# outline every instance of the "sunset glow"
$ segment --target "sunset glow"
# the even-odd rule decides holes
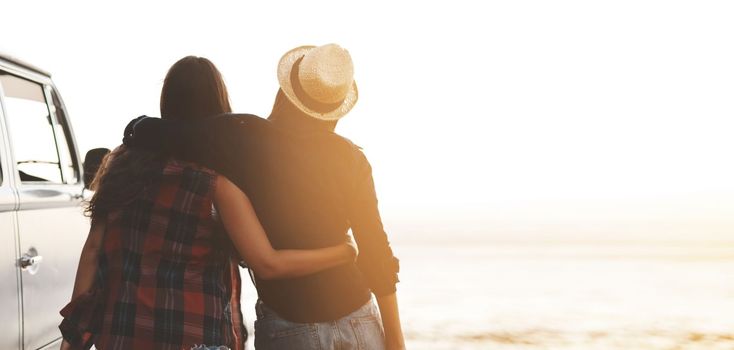
[[[336,130],[362,147],[372,163],[381,212],[398,257],[403,250],[406,256],[401,285],[406,291],[406,336],[419,350],[429,345],[449,349],[451,343],[500,345],[515,349],[532,348],[546,340],[565,350],[575,348],[568,344],[597,344],[601,350],[615,339],[631,339],[627,349],[682,344],[693,334],[709,334],[711,338],[684,349],[717,349],[714,334],[733,339],[721,346],[734,345],[732,297],[734,264],[734,161],[734,3],[723,1],[590,1],[430,2],[371,1],[366,2],[320,1],[190,3],[129,1],[106,7],[96,3],[48,2],[39,13],[35,3],[18,1],[1,5],[2,13],[34,12],[32,24],[26,16],[2,16],[0,49],[50,71],[67,105],[81,150],[119,145],[126,122],[139,115],[157,116],[162,79],[171,64],[185,55],[204,55],[217,65],[228,85],[234,111],[268,116],[277,90],[276,65],[284,51],[299,45],[337,43],[351,51],[360,101]],[[425,338],[442,322],[426,315],[457,315],[483,302],[474,316],[448,337]],[[465,301],[446,276],[495,280],[479,286]],[[435,244],[470,246],[447,265],[441,264]],[[567,343],[545,333],[549,327],[569,337]],[[601,329],[609,343],[587,336]],[[584,327],[571,327],[566,310]],[[459,260],[475,267],[457,272]],[[529,341],[501,340],[507,333]],[[439,301],[457,299],[455,310]],[[591,262],[594,251],[608,260]],[[685,265],[682,261],[701,261],[701,265]],[[677,303],[681,309],[660,311]],[[525,323],[537,311],[539,320]]]

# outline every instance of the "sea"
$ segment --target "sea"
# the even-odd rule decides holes
[[[394,252],[402,260],[398,296],[403,327],[408,349],[585,349],[663,349],[668,350],[699,349],[703,350],[734,349],[734,242],[637,242],[633,241],[611,242],[558,241],[553,242],[512,242],[488,241],[479,243],[393,243]],[[253,308],[255,293],[248,279],[243,279],[245,284],[243,300],[246,321],[250,330],[255,317]]]

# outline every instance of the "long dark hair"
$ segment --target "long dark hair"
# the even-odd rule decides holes
[[[160,111],[162,119],[181,120],[191,120],[208,116],[232,112],[227,89],[220,73],[211,61],[203,57],[187,56],[176,62],[169,70],[164,81],[160,98]],[[130,204],[150,187],[164,165],[168,157],[163,153],[121,145],[105,157],[91,185],[95,193],[86,208],[86,214],[94,220],[103,218],[110,212]]]

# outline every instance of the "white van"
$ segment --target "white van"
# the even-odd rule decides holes
[[[6,55],[0,54],[0,259],[0,308],[3,318],[0,334],[0,349],[25,349],[58,348],[61,336],[57,327],[61,320],[59,311],[70,299],[80,252],[89,229],[89,219],[84,216],[81,206],[85,189],[82,165],[66,109],[49,73]]]

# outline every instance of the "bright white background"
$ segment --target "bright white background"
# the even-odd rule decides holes
[[[277,87],[275,68],[282,53],[298,45],[336,42],[350,50],[355,62],[361,100],[337,130],[364,147],[373,164],[385,221],[396,239],[420,235],[478,238],[489,235],[503,238],[506,233],[543,235],[566,234],[600,237],[731,238],[734,231],[734,118],[734,4],[728,1],[413,1],[296,1],[289,3],[269,1],[127,1],[121,2],[7,1],[0,3],[0,49],[50,71],[68,107],[82,151],[98,146],[115,147],[128,120],[142,114],[157,116],[160,87],[168,67],[185,54],[208,56],[220,69],[228,83],[235,111],[267,116]]]

